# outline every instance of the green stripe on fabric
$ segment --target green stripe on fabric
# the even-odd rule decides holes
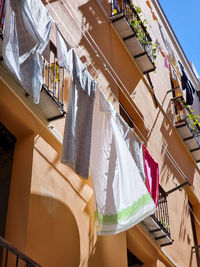
[[[99,234],[109,234],[107,233],[113,234],[117,232],[122,232],[120,231],[128,230],[131,226],[132,228],[133,223],[135,226],[135,219],[134,221],[127,225],[123,227],[117,227],[117,229],[107,230],[103,230],[99,231]],[[145,213],[140,217],[138,219],[145,217],[146,213],[147,214],[149,215],[149,211]],[[117,224],[113,225],[116,226],[116,225]]]
[[[98,221],[98,213],[96,208],[94,215],[95,222],[97,219]]]
[[[100,222],[100,224],[116,224],[120,222],[128,219],[135,214],[143,207],[153,201],[149,193],[147,193],[144,195],[135,202],[130,206],[120,211],[115,214],[107,215],[105,215],[98,213],[98,217]]]

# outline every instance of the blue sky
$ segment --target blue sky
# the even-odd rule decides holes
[[[160,3],[173,29],[186,55],[189,61],[192,61],[200,76],[200,0],[192,0],[188,1],[184,0],[159,0]]]

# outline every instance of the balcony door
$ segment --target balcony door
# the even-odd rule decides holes
[[[10,185],[12,166],[14,150],[14,148],[16,140],[14,136],[8,131],[4,125],[0,122],[0,236],[4,237],[5,235],[6,219],[7,215],[8,201],[9,197]],[[1,250],[0,252],[0,257],[1,255]]]
[[[194,216],[193,207],[191,203],[192,202],[188,202],[188,204],[190,208],[190,214],[192,229],[193,234],[194,246],[198,246],[197,247],[199,246],[198,242],[197,233],[195,225],[195,220]],[[200,267],[200,254],[199,249],[197,249],[196,254],[197,266]]]

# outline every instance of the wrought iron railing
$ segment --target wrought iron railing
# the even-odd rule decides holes
[[[174,122],[177,127],[181,122],[185,122],[187,125],[190,131],[197,143],[200,148],[200,128],[198,119],[199,119],[197,114],[194,114],[193,110],[191,110],[184,100],[182,96],[179,96],[172,99],[172,102],[174,106],[174,118],[175,118]]]
[[[169,216],[168,211],[167,196],[165,192],[160,185],[159,190],[159,197],[158,206],[156,212],[152,215],[151,216],[162,229],[169,237],[171,237],[170,230]]]
[[[64,101],[65,79],[65,72],[66,70],[58,65],[57,58],[57,50],[54,44],[50,41],[49,48],[49,52],[47,52],[47,48],[44,56],[43,54],[43,80],[44,82],[43,87],[58,107],[61,113],[60,117],[65,113],[64,110]],[[3,40],[3,29],[5,17],[6,4],[6,0],[0,0],[0,36]]]
[[[44,58],[43,63],[43,78],[44,82],[43,87],[50,95],[60,108],[62,111],[64,107],[64,100],[65,80],[65,69],[61,67],[58,65],[57,56],[57,50],[54,44],[50,41],[50,53],[49,58],[48,60]]]
[[[112,3],[112,16],[116,16],[121,13],[123,13],[124,14],[132,29],[134,33],[137,37],[140,43],[150,58],[153,63],[156,57],[156,48],[154,44],[153,46],[152,40],[148,32],[147,31],[146,27],[138,14],[137,9],[140,9],[137,7],[135,7],[131,0],[113,0]]]
[[[20,251],[15,247],[12,245],[7,241],[4,238],[0,237],[0,252],[1,257],[0,262],[0,266],[5,267],[9,266],[13,266],[18,267],[18,266],[35,267],[41,267],[41,265],[36,262],[26,255]]]

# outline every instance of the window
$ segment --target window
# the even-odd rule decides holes
[[[128,267],[138,267],[143,266],[143,262],[141,262],[128,248],[127,251],[127,255],[128,263]]]

